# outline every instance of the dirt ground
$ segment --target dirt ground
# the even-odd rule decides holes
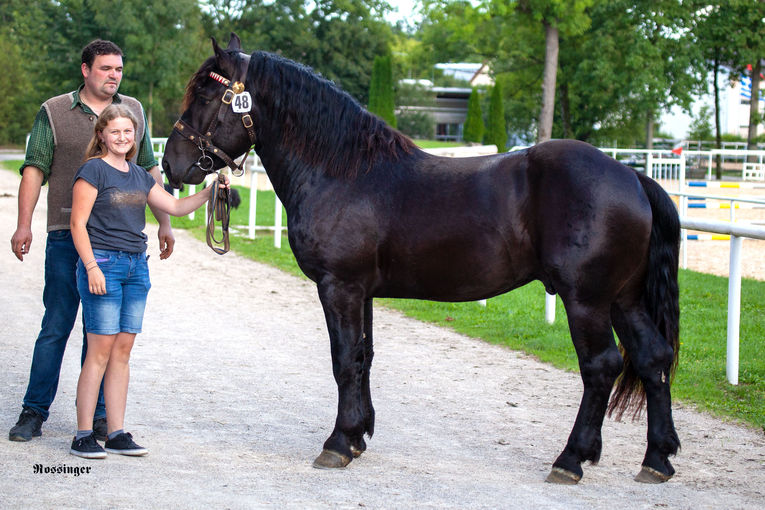
[[[175,252],[169,260],[159,261],[155,231],[149,228],[152,283],[143,331],[134,347],[126,427],[150,453],[141,459],[118,456],[86,462],[67,453],[76,426],[74,404],[81,340],[75,332],[64,359],[58,393],[41,438],[21,444],[0,437],[0,508],[380,508],[713,509],[755,509],[765,505],[765,438],[763,431],[730,424],[676,403],[673,414],[683,450],[672,460],[678,475],[661,486],[634,483],[645,448],[645,422],[606,420],[603,429],[603,454],[599,466],[586,466],[584,479],[576,486],[558,486],[544,483],[551,464],[564,445],[579,405],[581,386],[578,376],[551,368],[527,356],[403,317],[399,313],[378,307],[375,318],[376,355],[372,373],[372,391],[377,413],[376,432],[364,454],[341,471],[314,470],[311,464],[331,430],[335,418],[336,396],[324,319],[313,284],[230,253],[221,257],[179,230]],[[35,211],[33,252],[21,264],[6,245],[0,252],[0,385],[0,432],[5,435],[17,419],[26,386],[33,345],[42,315],[45,196]],[[15,228],[18,176],[0,170],[0,238],[7,244]]]

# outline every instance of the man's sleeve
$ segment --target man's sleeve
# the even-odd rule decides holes
[[[24,162],[19,171],[23,174],[24,167],[33,166],[41,170],[44,176],[43,185],[46,183],[50,175],[53,156],[55,146],[52,128],[51,128],[47,113],[44,108],[40,108],[35,118],[28,143]]]
[[[136,163],[147,171],[158,165],[158,162],[154,155],[153,146],[151,140],[151,135],[149,131],[149,127],[144,110],[143,114],[144,116],[144,127],[145,125],[143,140],[142,140],[137,158]]]

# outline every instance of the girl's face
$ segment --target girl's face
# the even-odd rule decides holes
[[[128,153],[135,143],[135,130],[131,120],[124,117],[118,117],[109,121],[99,136],[106,147],[108,152],[113,155],[123,157]]]

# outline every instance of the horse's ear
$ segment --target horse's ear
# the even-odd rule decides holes
[[[221,52],[222,51],[215,38],[216,37],[211,37],[212,44],[214,52],[216,56],[219,56]]]
[[[240,39],[236,34],[232,32],[230,36],[230,41],[229,41],[227,49],[241,51],[241,43]]]

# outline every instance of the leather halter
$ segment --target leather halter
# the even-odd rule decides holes
[[[202,154],[196,164],[204,173],[215,173],[213,161],[208,152],[218,157],[226,163],[234,176],[241,176],[244,172],[244,164],[252,147],[256,141],[253,119],[249,113],[241,114],[241,121],[249,136],[250,146],[240,164],[235,163],[234,159],[213,143],[212,139],[218,126],[222,121],[236,94],[243,92],[247,76],[247,67],[245,69],[242,81],[237,81],[232,84],[230,80],[214,72],[208,74],[211,78],[227,87],[221,98],[221,103],[216,116],[211,121],[206,130],[204,135],[179,118],[173,126],[173,131],[195,144]]]

